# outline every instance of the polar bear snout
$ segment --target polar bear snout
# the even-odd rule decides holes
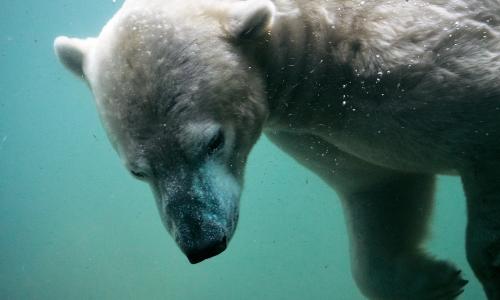
[[[176,216],[172,216],[174,225],[171,231],[175,241],[181,250],[186,256],[191,264],[195,264],[219,254],[225,250],[230,239],[234,231],[226,225],[229,223],[221,216],[209,215],[195,211],[185,210],[181,213],[182,217]]]
[[[191,247],[181,248],[191,264],[195,264],[219,254],[225,250],[227,246],[227,238],[225,235],[221,237],[223,238],[217,239],[209,238],[208,240],[200,241],[195,245]]]
[[[229,209],[222,207],[218,201],[214,199],[198,199],[196,203],[190,200],[181,199],[182,204],[174,203],[167,205],[164,213],[167,221],[167,229],[174,239],[178,246],[192,264],[198,263],[204,260],[217,255],[225,250],[234,232],[238,215],[236,206]]]
[[[239,214],[239,201],[241,188],[236,180],[225,167],[213,162],[208,162],[198,170],[188,172],[187,170],[175,172],[162,180],[154,180],[151,186],[155,196],[161,217],[166,228],[180,249],[192,264],[198,263],[204,260],[217,255],[225,250],[235,231]]]

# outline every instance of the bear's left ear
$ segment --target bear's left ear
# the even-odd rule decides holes
[[[69,38],[65,36],[58,36],[54,41],[54,49],[57,56],[63,65],[68,69],[78,76],[84,78],[84,73],[83,66],[85,58],[90,50],[95,41],[95,38],[80,39],[76,38]]]
[[[226,27],[227,32],[234,38],[239,39],[249,39],[260,35],[271,29],[276,10],[275,5],[269,0],[249,0],[245,1],[237,1],[232,4],[229,9]]]

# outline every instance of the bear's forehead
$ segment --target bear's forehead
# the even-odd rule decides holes
[[[214,67],[209,64],[209,60],[204,61],[203,48],[199,39],[177,36],[174,29],[164,26],[163,30],[155,29],[156,30],[136,28],[134,23],[130,24],[126,23],[113,39],[111,44],[102,39],[103,47],[97,47],[93,63],[95,69],[91,81],[92,87],[100,91],[100,101],[104,101],[108,105],[118,105],[133,108],[140,104],[144,109],[148,105],[152,106],[151,109],[162,111],[162,105],[171,100],[177,100],[188,94],[196,94],[200,84],[208,79],[206,75],[212,73],[210,69]],[[143,30],[155,32],[147,35]]]
[[[171,20],[156,16],[150,19],[135,13],[131,13],[121,18],[99,38],[99,42],[95,52],[93,65],[98,69],[94,74],[93,83],[107,89],[108,94],[115,94],[122,99],[126,97],[149,99],[158,99],[159,94],[176,98],[181,94],[188,92],[197,92],[200,88],[200,84],[215,83],[231,76],[231,72],[237,65],[237,59],[229,44],[215,32],[206,28],[200,28],[195,22],[182,26],[176,24]]]
[[[140,13],[130,13],[125,16],[121,16],[103,31],[99,37],[90,63],[92,72],[88,79],[95,96],[103,120],[113,132],[127,131],[127,135],[137,137],[146,137],[157,134],[163,126],[173,130],[182,122],[196,118],[205,119],[217,119],[217,114],[232,106],[230,96],[246,94],[246,85],[240,84],[248,82],[245,68],[238,54],[230,43],[216,30],[210,26],[201,28],[195,21],[177,25],[173,19],[160,17],[161,13],[149,18]]]

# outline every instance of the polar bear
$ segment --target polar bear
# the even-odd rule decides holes
[[[494,0],[365,1],[359,0],[127,0],[96,38],[83,39],[59,37],[55,40],[55,51],[61,62],[88,84],[94,94],[101,119],[111,142],[130,173],[151,185],[164,225],[191,262],[196,263],[223,252],[236,229],[245,163],[251,148],[262,133],[302,164],[316,173],[335,190],[343,201],[350,237],[353,276],[361,291],[370,299],[454,299],[462,292],[466,282],[457,268],[450,263],[432,258],[421,249],[432,205],[436,173],[461,175],[467,199],[468,215],[466,246],[468,260],[490,300],[500,300],[500,5]]]

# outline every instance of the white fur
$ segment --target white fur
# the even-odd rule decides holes
[[[371,299],[454,299],[462,290],[465,283],[453,265],[429,257],[421,248],[431,210],[434,187],[434,174],[458,174],[462,176],[469,205],[467,244],[468,259],[490,300],[500,299],[498,266],[500,259],[500,189],[500,4],[490,0],[373,1],[361,0],[247,0],[184,0],[128,0],[94,42],[63,38],[56,39],[55,48],[61,61],[74,72],[85,76],[95,95],[100,113],[112,140],[128,163],[161,170],[151,181],[163,216],[175,200],[163,195],[177,195],[186,190],[194,202],[197,218],[210,225],[208,229],[182,224],[183,215],[193,213],[178,208],[173,220],[166,221],[176,232],[176,241],[185,238],[182,228],[199,228],[215,236],[235,229],[219,228],[221,223],[235,221],[243,167],[251,147],[262,130],[281,148],[320,176],[337,191],[343,200],[351,241],[353,273],[361,291]],[[226,147],[206,164],[195,160],[205,159],[203,148],[216,126],[222,126],[228,135]],[[193,175],[195,186],[184,187]],[[189,240],[190,247],[198,242]]]

